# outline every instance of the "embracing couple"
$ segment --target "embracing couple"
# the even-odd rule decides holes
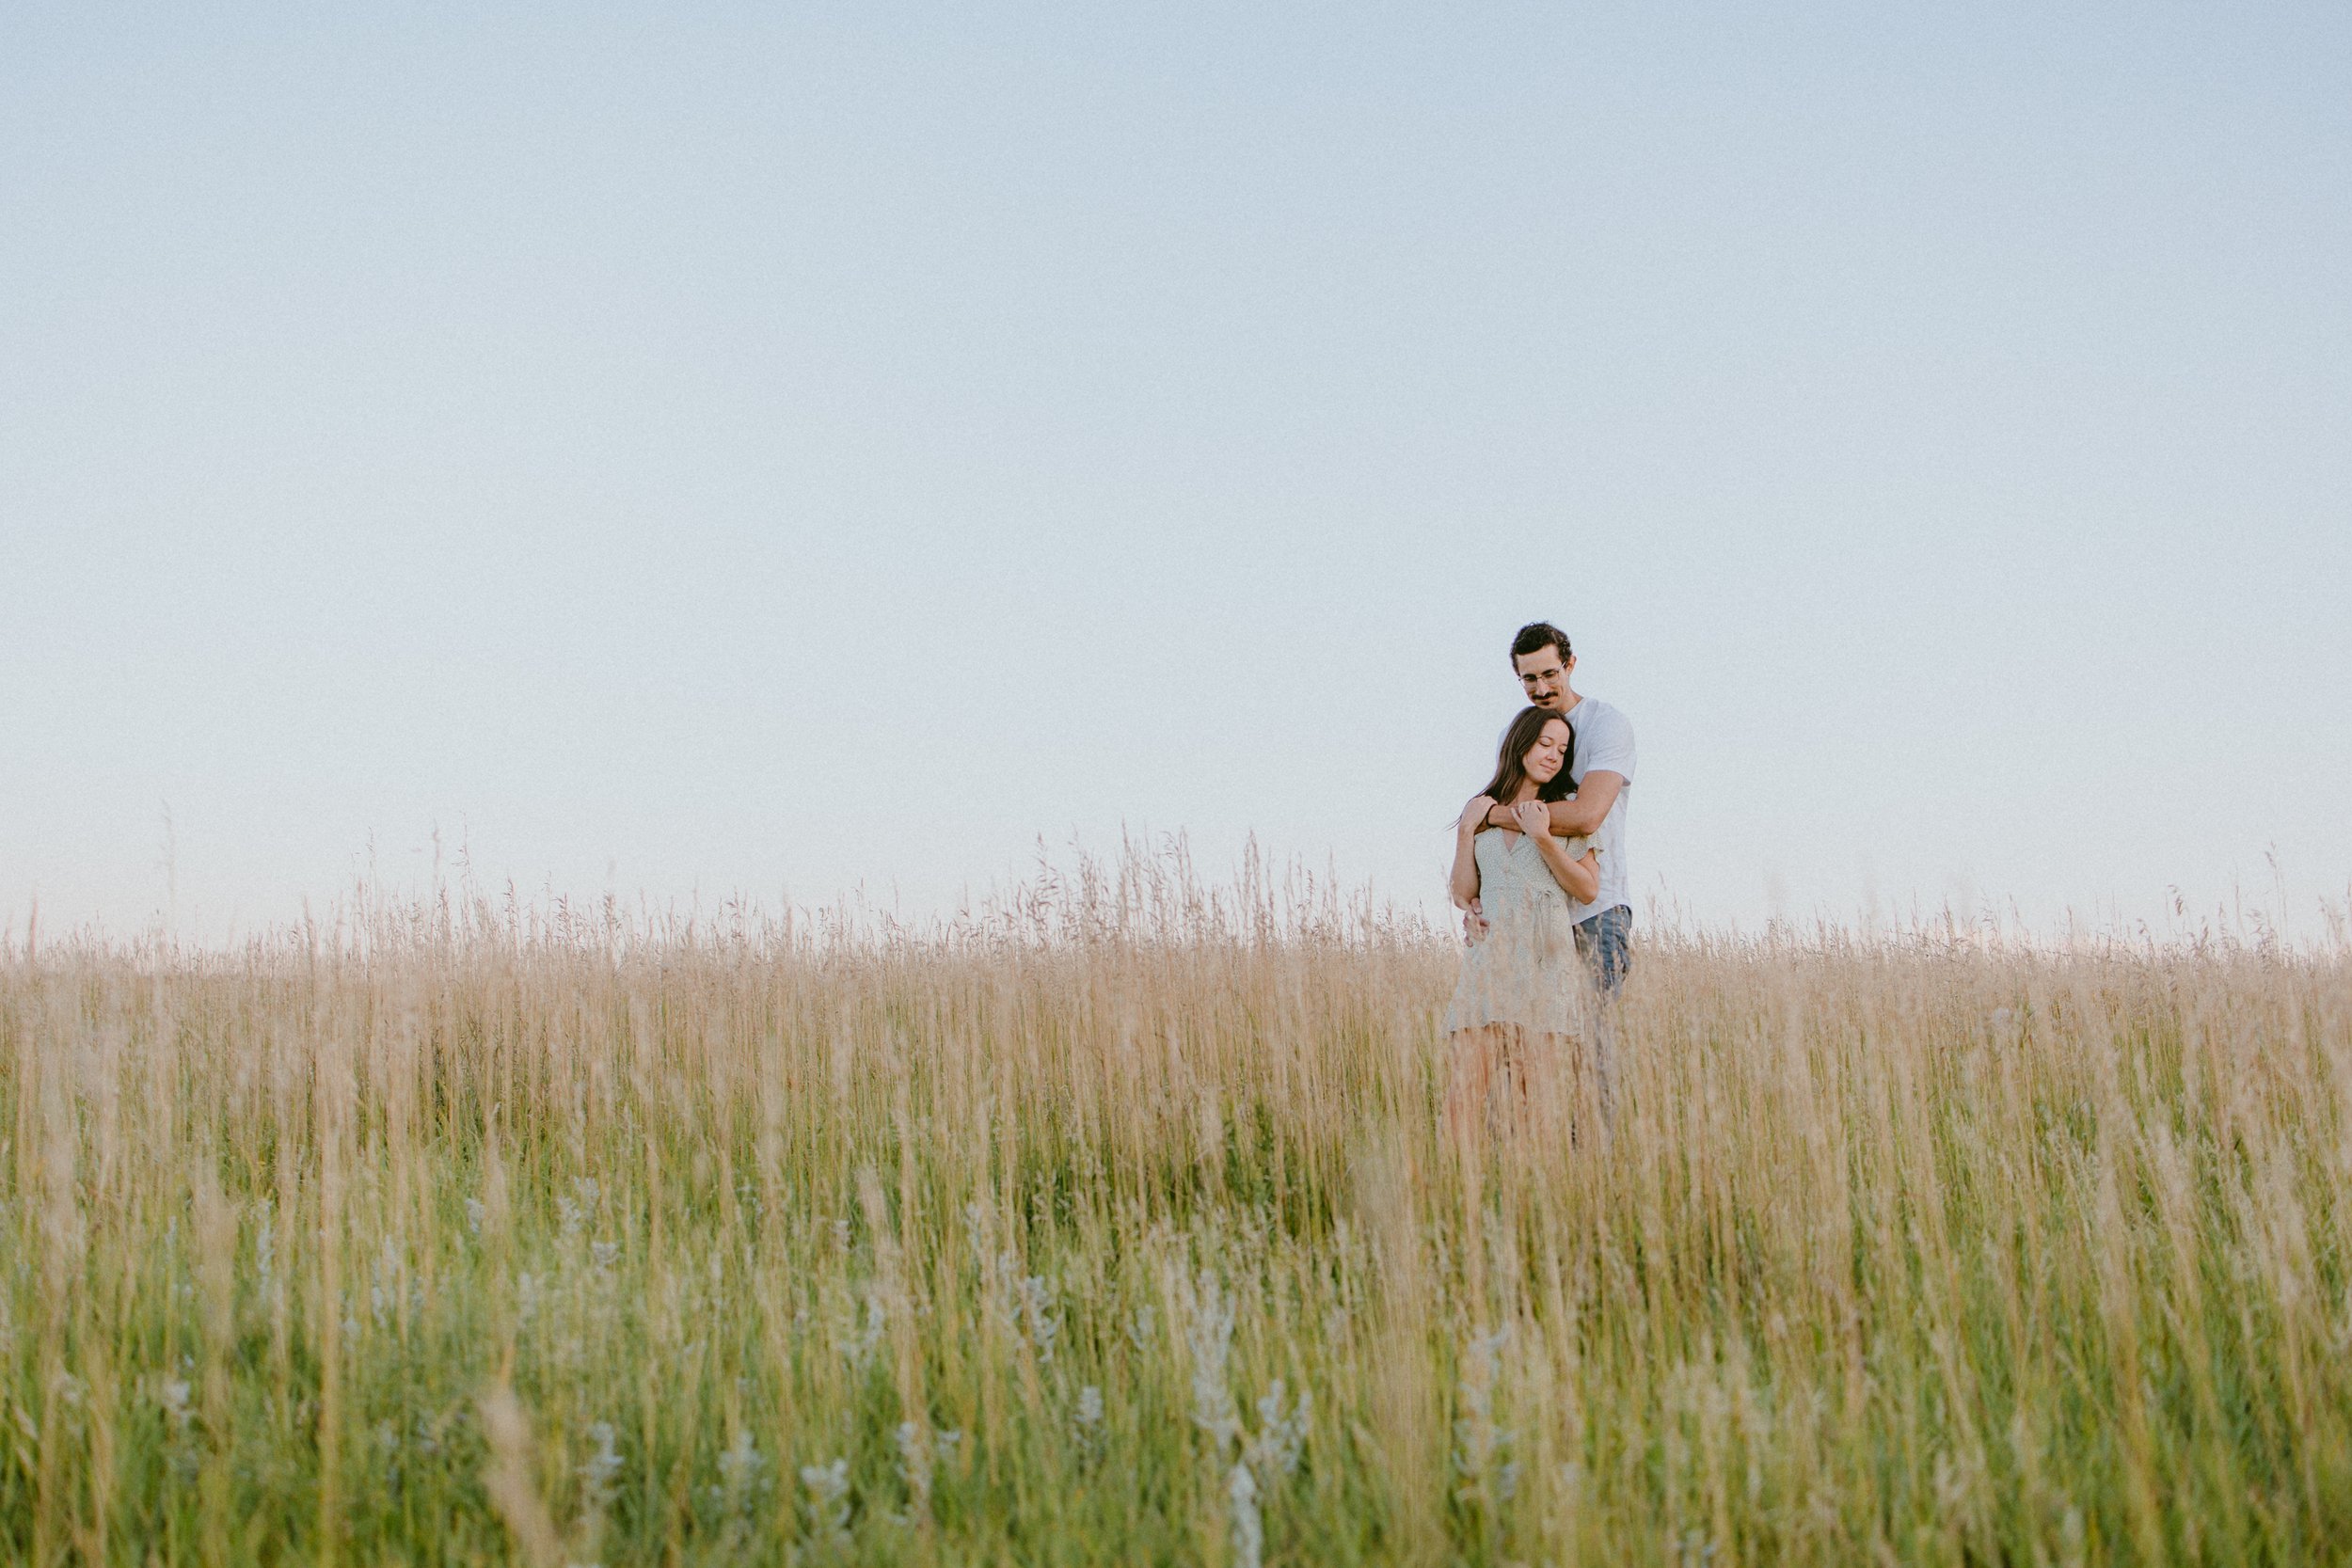
[[[1613,1005],[1627,970],[1631,915],[1625,844],[1627,809],[1634,772],[1633,727],[1621,710],[1572,689],[1575,656],[1561,630],[1541,621],[1520,628],[1511,644],[1512,662],[1529,704],[1509,722],[1491,782],[1465,808],[1458,822],[1450,889],[1470,942],[1443,1026],[1453,1058],[1446,1115],[1459,1135],[1475,1137],[1500,1091],[1514,1108],[1510,1118],[1565,1111],[1570,1132],[1610,1115]]]

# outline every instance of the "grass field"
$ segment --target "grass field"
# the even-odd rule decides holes
[[[2352,968],[2343,957],[2234,948],[2036,953],[1965,942],[1650,940],[1621,1006],[1613,1126],[1462,1146],[1441,1132],[1441,1011],[1455,959],[1441,936],[1252,879],[1211,894],[1162,861],[1040,882],[996,914],[929,935],[725,921],[688,928],[488,907],[374,910],[227,954],[54,940],[0,958],[0,1552],[8,1562],[1816,1562],[2342,1561],[2352,1556]]]

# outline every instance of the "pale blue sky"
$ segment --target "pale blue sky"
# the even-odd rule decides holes
[[[2307,912],[2352,880],[2352,11],[2342,6],[1022,7],[207,8],[10,5],[0,29],[0,916],[136,927],[164,906],[167,807],[183,929],[249,928],[330,898],[366,863],[400,884],[463,836],[481,879],[572,893],[824,901],[851,888],[923,911],[1020,873],[1034,846],[1183,829],[1216,871],[1248,832],[1406,901],[1438,902],[1451,822],[1516,701],[1502,649],[1519,621],[1550,615],[1579,642],[1581,686],[1629,709],[1643,748],[1631,837],[1636,885],[1708,920],[1970,900],[2123,920],[2247,893]]]

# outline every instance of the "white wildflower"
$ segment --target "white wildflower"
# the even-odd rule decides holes
[[[1707,1568],[1716,1560],[1718,1554],[1718,1544],[1700,1530],[1694,1528],[1686,1531],[1677,1546],[1678,1568]]]
[[[900,1474],[909,1495],[911,1504],[908,1515],[900,1521],[909,1523],[914,1516],[928,1514],[932,1484],[932,1457],[925,1430],[914,1421],[901,1421],[896,1430],[895,1438],[900,1460]]]
[[[596,1421],[588,1428],[588,1434],[596,1448],[578,1468],[584,1504],[600,1513],[617,1498],[616,1481],[623,1463],[616,1447],[617,1433],[612,1422]]]
[[[878,1293],[869,1290],[865,1298],[865,1321],[862,1328],[857,1325],[854,1309],[845,1305],[836,1326],[836,1344],[851,1370],[863,1371],[872,1363],[886,1327],[887,1311]]]
[[[1263,1526],[1256,1502],[1257,1489],[1254,1477],[1246,1464],[1236,1464],[1230,1473],[1227,1489],[1231,1514],[1234,1562],[1241,1568],[1261,1568],[1263,1541]]]
[[[755,1485],[766,1464],[766,1459],[757,1449],[751,1432],[747,1428],[739,1431],[735,1444],[720,1455],[718,1464],[723,1484],[730,1496],[745,1496]]]
[[[486,1217],[486,1207],[480,1198],[469,1197],[464,1200],[464,1209],[469,1233],[478,1238],[481,1234],[483,1226]]]
[[[1278,1377],[1256,1404],[1260,1430],[1246,1450],[1248,1462],[1285,1476],[1295,1473],[1311,1421],[1311,1393],[1302,1387],[1290,1413],[1284,1414],[1285,1382]]]
[[[837,1544],[846,1544],[849,1535],[848,1527],[850,1514],[848,1460],[842,1456],[828,1465],[805,1465],[800,1471],[801,1481],[810,1494],[808,1505],[813,1520]]]
[[[600,1185],[595,1179],[582,1177],[574,1180],[572,1197],[557,1196],[557,1206],[563,1237],[567,1242],[578,1241],[584,1232],[596,1209],[600,1194]]]
[[[1062,1323],[1060,1317],[1054,1312],[1055,1289],[1042,1275],[1029,1275],[1020,1281],[1019,1294],[1026,1338],[1041,1363],[1051,1362]]]
[[[200,1466],[192,1435],[192,1427],[196,1413],[192,1406],[192,1384],[184,1379],[163,1379],[156,1386],[155,1393],[171,1429],[166,1451],[172,1471],[183,1480],[193,1477]]]
[[[589,1426],[588,1434],[596,1447],[575,1470],[580,1483],[580,1510],[572,1530],[575,1548],[584,1555],[593,1554],[603,1538],[607,1512],[618,1497],[617,1477],[624,1464],[616,1447],[617,1431],[611,1422],[597,1421]],[[567,1563],[567,1568],[600,1568],[600,1564]]]
[[[187,1380],[167,1379],[158,1386],[157,1396],[177,1434],[185,1435],[194,1418],[191,1402],[193,1387]]]
[[[1221,1454],[1233,1443],[1242,1427],[1226,1375],[1235,1316],[1234,1301],[1215,1276],[1204,1270],[1196,1287],[1179,1278],[1180,1299],[1186,1310],[1185,1335],[1192,1360],[1194,1406],[1193,1417],[1196,1425],[1215,1437]]]
[[[992,1260],[983,1254],[979,1262],[981,1308],[983,1317],[998,1323],[1034,1352],[1040,1363],[1051,1362],[1064,1323],[1056,1309],[1057,1286],[1043,1275],[1024,1275],[1015,1253],[1005,1249]],[[977,1205],[966,1211],[977,1226]]]
[[[1453,1462],[1466,1483],[1458,1495],[1468,1500],[1480,1483],[1491,1476],[1498,1495],[1506,1501],[1515,1495],[1518,1465],[1502,1456],[1514,1434],[1495,1425],[1493,1402],[1501,1368],[1501,1351],[1511,1334],[1507,1325],[1489,1334],[1472,1337],[1467,1345],[1458,1399],[1461,1411],[1454,1423],[1456,1445]]]

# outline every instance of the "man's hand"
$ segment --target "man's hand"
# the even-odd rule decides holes
[[[1512,808],[1512,814],[1521,832],[1538,838],[1549,836],[1551,827],[1549,805],[1541,800],[1532,799],[1519,802]]]
[[[1466,944],[1474,945],[1486,936],[1489,928],[1478,900],[1473,899],[1465,911],[1463,921]]]

